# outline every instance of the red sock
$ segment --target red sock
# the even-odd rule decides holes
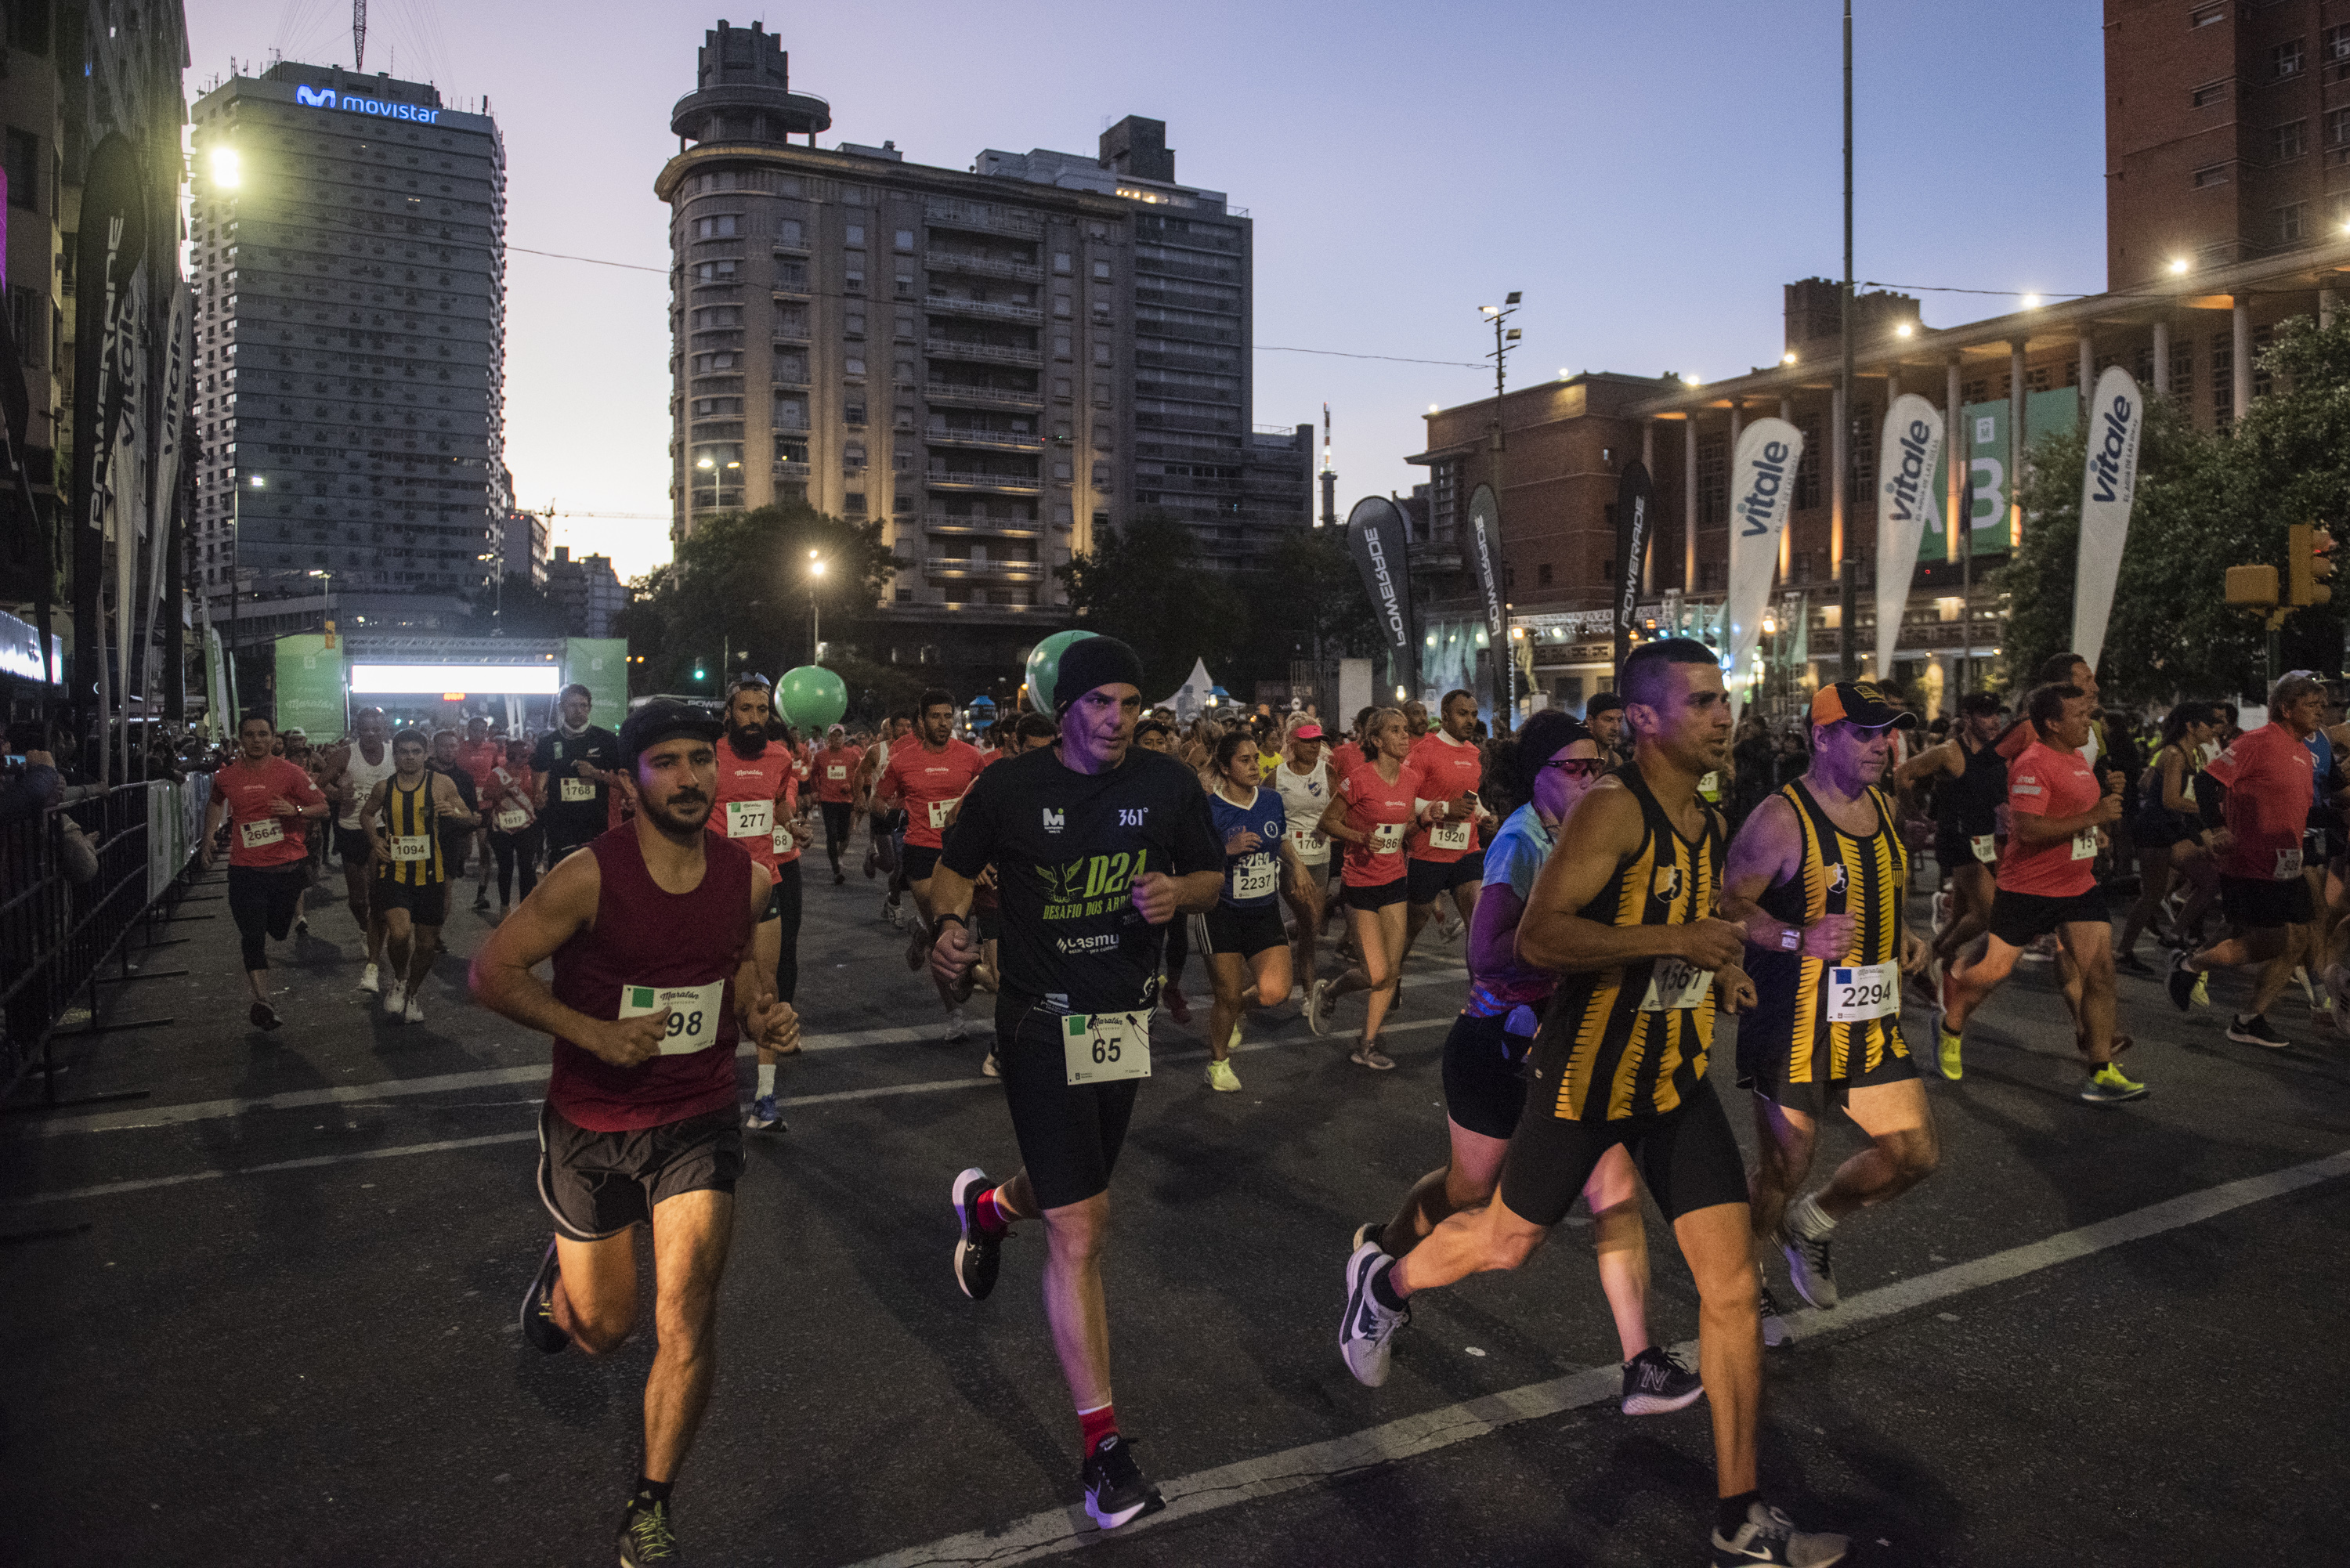
[[[979,1197],[976,1206],[978,1222],[982,1230],[991,1235],[1000,1235],[1009,1231],[1011,1217],[1003,1210],[997,1200],[995,1189],[990,1189]]]
[[[1084,1454],[1089,1459],[1104,1438],[1117,1434],[1118,1427],[1113,1405],[1106,1404],[1097,1409],[1078,1412]]]

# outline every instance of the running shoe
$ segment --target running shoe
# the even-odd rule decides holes
[[[1451,945],[1458,942],[1466,928],[1466,922],[1458,919],[1449,922],[1440,919],[1436,921],[1439,939],[1443,944]]]
[[[1001,1078],[1001,1064],[994,1051],[991,1050],[983,1059],[981,1070],[985,1076]]]
[[[1389,1370],[1390,1342],[1395,1332],[1410,1320],[1409,1303],[1401,1311],[1391,1311],[1380,1303],[1371,1291],[1369,1282],[1377,1269],[1389,1261],[1375,1241],[1365,1241],[1351,1256],[1347,1266],[1348,1296],[1339,1345],[1347,1367],[1359,1383],[1375,1388],[1384,1384]]]
[[[310,929],[307,916],[297,915],[291,927],[291,932],[296,939],[307,939],[310,934]]]
[[[382,991],[382,1005],[384,1012],[389,1016],[397,1019],[402,1015],[406,1003],[405,986],[400,982],[395,981]]]
[[[282,1020],[272,1005],[265,1002],[256,1000],[249,1010],[249,1020],[254,1026],[265,1030],[274,1030],[280,1026]]]
[[[378,992],[380,989],[379,965],[371,961],[365,965],[357,984],[359,989],[369,992]]]
[[[1101,1438],[1081,1467],[1080,1480],[1085,1491],[1085,1509],[1103,1531],[1112,1530],[1138,1517],[1144,1517],[1160,1511],[1166,1506],[1159,1490],[1144,1476],[1132,1457],[1129,1445],[1119,1434],[1112,1433]]]
[[[1002,1236],[988,1234],[980,1224],[978,1206],[981,1196],[990,1189],[990,1180],[981,1168],[968,1168],[954,1181],[950,1197],[960,1231],[952,1262],[957,1283],[968,1299],[985,1300],[995,1285],[999,1265]]]
[[[412,993],[408,996],[402,1015],[405,1022],[411,1024],[420,1023],[424,1021],[424,1014],[421,1003],[421,998]]]
[[[869,880],[876,877],[878,868],[878,846],[869,844],[863,863],[863,870],[865,877]]]
[[[1938,1027],[1938,1064],[1940,1072],[1947,1080],[1954,1082],[1960,1081],[1963,1078],[1962,1037],[1948,1029],[1945,1024]]]
[[[2192,1005],[2209,1005],[2208,976],[2189,967],[2189,953],[2180,950],[2174,953],[2167,980],[2168,994],[2176,1008],[2183,1013]]]
[[[910,971],[918,971],[922,969],[930,954],[930,944],[918,928],[911,934],[905,955],[907,966]]]
[[[776,1103],[777,1097],[773,1092],[756,1096],[752,1109],[745,1118],[744,1125],[746,1130],[760,1132],[787,1130],[785,1124],[780,1116]]]
[[[1165,997],[1170,1013],[1177,1023],[1188,1026],[1191,1022],[1191,1011],[1189,1002],[1179,986],[1170,985],[1166,989]]]
[[[472,905],[473,910],[479,912],[487,911],[490,907],[490,902],[487,888],[483,887],[477,888],[476,896]]]
[[[1312,1033],[1318,1036],[1325,1033],[1331,1002],[1326,992],[1327,981],[1317,980],[1309,984],[1305,1010],[1305,1019]]]
[[[1350,1063],[1377,1071],[1392,1070],[1395,1065],[1394,1061],[1384,1053],[1376,1040],[1359,1041],[1348,1057]]]
[[[1839,1299],[1830,1260],[1830,1243],[1826,1238],[1805,1237],[1791,1228],[1782,1231],[1778,1244],[1788,1263],[1794,1290],[1810,1306],[1824,1310],[1835,1308]]]
[[[682,1560],[669,1520],[669,1508],[666,1503],[631,1504],[625,1515],[619,1534],[619,1563],[622,1568],[681,1568]]]
[[[1687,1407],[1704,1394],[1701,1379],[1666,1350],[1651,1346],[1623,1365],[1622,1413],[1636,1416],[1667,1413]]]
[[[1216,1091],[1232,1092],[1242,1089],[1241,1082],[1228,1062],[1212,1060],[1207,1064],[1206,1076],[1210,1086]]]
[[[1759,1292],[1758,1307],[1762,1341],[1766,1347],[1775,1348],[1788,1343],[1793,1337],[1784,1313],[1758,1265]]]
[[[555,1323],[551,1297],[560,1272],[556,1241],[550,1239],[541,1265],[523,1299],[518,1318],[525,1341],[546,1355],[558,1353],[569,1345],[571,1337]]]
[[[1388,1221],[1384,1220],[1371,1220],[1357,1226],[1350,1243],[1350,1253],[1360,1250],[1366,1243],[1378,1241],[1382,1236]]]
[[[2153,977],[2158,972],[2155,968],[2135,953],[2131,951],[2118,954],[2116,959],[2116,969],[2122,972],[2143,977]]]
[[[2317,1004],[2316,993],[2306,966],[2295,966],[2293,977],[2303,992],[2305,1002],[2314,1009]]]
[[[958,1005],[948,1010],[944,1038],[951,1043],[959,1042],[966,1038],[970,1032],[970,1024],[964,1009]]]
[[[2262,1014],[2237,1014],[2232,1017],[2225,1036],[2231,1041],[2278,1049],[2287,1048],[2292,1043],[2274,1029]]]
[[[2147,1085],[2130,1079],[2121,1072],[2116,1063],[2107,1062],[2085,1081],[2077,1096],[2086,1104],[2117,1104],[2141,1097],[2148,1092]]]
[[[837,866],[835,869],[833,885],[837,886],[845,885],[847,878],[844,873]]]
[[[883,920],[893,929],[901,929],[901,910],[899,901],[896,894],[892,893],[885,897],[882,911]]]
[[[1845,1559],[1850,1544],[1845,1535],[1799,1531],[1785,1512],[1757,1501],[1750,1504],[1746,1521],[1728,1538],[1717,1529],[1711,1533],[1713,1568],[1756,1568],[1760,1565],[1780,1565],[1783,1568],[1825,1568]]]

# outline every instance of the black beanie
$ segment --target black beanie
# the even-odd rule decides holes
[[[1139,687],[1144,675],[1139,656],[1127,643],[1111,637],[1097,636],[1079,639],[1064,649],[1060,657],[1053,701],[1055,712],[1090,691],[1107,684],[1122,683]]]

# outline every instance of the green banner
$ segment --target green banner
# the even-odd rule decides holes
[[[2012,407],[2006,400],[1965,405],[1957,428],[1948,433],[1936,480],[1937,504],[1947,506],[1950,454],[1965,452],[1972,469],[1973,529],[1971,546],[1975,557],[2007,554],[2012,547],[2010,515],[2012,452],[2008,442]],[[2052,431],[2074,429],[2079,419],[2080,400],[2076,389],[2064,388],[2027,393],[2025,406],[2025,446]],[[1921,543],[1919,560],[1937,562],[1952,558],[1946,551],[1946,531],[1929,531]]]
[[[340,638],[304,633],[276,639],[276,723],[280,732],[298,727],[316,743],[330,744],[343,735],[348,726],[344,657]]]
[[[625,639],[590,639],[567,638],[563,660],[565,684],[577,683],[588,687],[594,700],[589,722],[617,732],[629,712],[628,644]]]

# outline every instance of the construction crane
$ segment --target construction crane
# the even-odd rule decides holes
[[[611,520],[625,520],[670,521],[670,514],[624,514],[602,512],[572,511],[558,509],[551,500],[546,506],[536,510],[539,515],[549,517],[581,517]]]

